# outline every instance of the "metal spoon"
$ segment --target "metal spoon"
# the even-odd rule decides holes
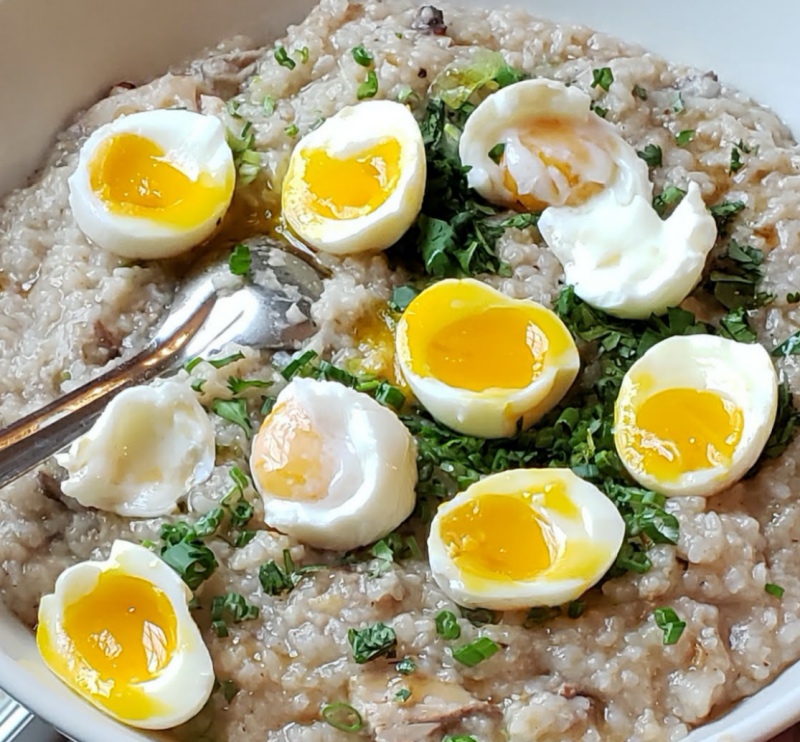
[[[284,250],[281,244],[268,238],[259,238],[244,242],[250,247],[251,265],[248,278],[230,289],[232,281],[227,252],[214,254],[196,264],[181,282],[165,321],[142,352],[88,383],[0,431],[0,487],[5,486],[37,466],[89,429],[111,399],[126,388],[178,370],[188,359],[199,356],[212,356],[231,342],[262,349],[285,349],[295,347],[315,331],[309,317],[311,304],[321,295],[322,283],[319,272],[307,262]]]

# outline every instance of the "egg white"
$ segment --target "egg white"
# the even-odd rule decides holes
[[[254,483],[263,500],[265,523],[313,547],[343,551],[366,545],[381,538],[394,529],[410,515],[415,505],[417,476],[415,442],[407,429],[393,412],[366,395],[336,382],[297,378],[278,394],[275,410],[284,402],[295,400],[307,414],[315,432],[324,442],[324,452],[333,461],[333,475],[329,487],[319,499],[305,501],[279,497],[265,488],[259,477],[258,437],[266,435],[264,425],[255,438],[250,463]]]
[[[409,332],[413,332],[406,313],[401,319],[396,330],[396,347],[397,359],[407,384],[424,407],[438,420],[454,430],[466,435],[488,438],[512,437],[519,429],[526,429],[539,420],[562,399],[576,378],[580,367],[580,356],[573,341],[563,353],[556,356],[552,353],[546,355],[542,372],[523,388],[517,389],[493,388],[477,391],[452,386],[432,376],[424,376],[414,372],[408,338]],[[446,279],[431,286],[426,291],[453,291],[453,302],[458,301],[457,291],[459,284],[480,286],[486,293],[486,306],[534,306],[548,313],[548,308],[531,301],[513,299],[487,285],[472,279]],[[559,321],[562,330],[566,337],[570,337],[568,329]]]
[[[134,259],[157,259],[175,256],[201,243],[211,236],[229,207],[235,184],[235,172],[232,153],[226,141],[224,124],[216,117],[178,109],[160,109],[135,113],[118,118],[94,131],[82,147],[76,169],[69,179],[69,203],[78,227],[96,245],[122,257]],[[186,227],[164,224],[147,217],[115,214],[91,186],[90,166],[100,146],[110,137],[124,133],[136,134],[153,142],[164,150],[167,161],[195,182],[203,173],[221,188],[220,199],[213,210],[203,215],[197,224]]]
[[[468,183],[490,201],[514,207],[515,195],[506,187],[503,167],[488,156],[490,151],[498,142],[506,145],[507,168],[515,168],[522,174],[515,177],[519,189],[535,188],[545,170],[538,158],[526,153],[518,135],[537,118],[555,118],[582,131],[587,138],[580,142],[595,155],[584,175],[606,186],[579,205],[565,205],[556,192],[538,221],[538,230],[565,270],[565,282],[573,286],[577,295],[591,305],[617,317],[644,318],[679,304],[695,287],[717,234],[715,221],[706,208],[697,185],[690,182],[684,199],[667,220],[662,220],[652,208],[652,186],[646,164],[620,135],[615,127],[591,111],[591,97],[576,87],[540,78],[517,83],[494,93],[478,106],[465,125],[459,148],[462,162],[470,167]]]
[[[192,486],[206,480],[213,470],[215,459],[215,437],[211,423],[195,394],[185,381],[173,379],[125,389],[108,405],[92,428],[73,442],[67,451],[56,455],[57,462],[68,471],[68,477],[61,485],[63,492],[86,507],[93,507],[128,517],[153,517],[173,512],[178,502]]]
[[[767,443],[777,414],[778,382],[776,371],[767,351],[760,344],[748,344],[710,335],[689,335],[669,338],[650,348],[625,374],[615,405],[615,443],[622,462],[632,477],[643,486],[668,496],[683,495],[712,496],[742,478],[756,462]],[[733,452],[730,463],[684,473],[673,481],[663,481],[637,464],[637,454],[628,443],[635,429],[636,411],[646,398],[661,391],[675,388],[686,388],[716,392],[739,408],[743,414],[743,427],[740,439]]]
[[[624,539],[625,524],[616,507],[599,489],[567,469],[548,468],[510,470],[486,477],[440,506],[431,524],[428,546],[429,561],[434,579],[441,589],[457,604],[469,607],[481,607],[499,610],[512,610],[536,606],[555,606],[576,599],[598,581],[614,562]],[[452,558],[441,534],[442,518],[462,505],[486,495],[518,495],[522,493],[540,493],[553,484],[563,485],[568,498],[579,512],[579,518],[573,518],[544,506],[543,497],[533,494],[532,507],[542,521],[551,524],[562,545],[572,540],[590,544],[599,556],[594,569],[578,577],[560,578],[558,556],[549,569],[529,580],[491,579],[465,574]]]
[[[59,678],[84,698],[105,713],[125,723],[144,729],[159,730],[180,725],[198,713],[211,695],[215,679],[211,657],[187,606],[193,594],[176,573],[162,560],[144,547],[126,541],[118,540],[113,543],[108,560],[82,562],[66,569],[57,579],[54,592],[43,597],[39,606],[37,642],[44,661]],[[68,662],[71,642],[63,627],[65,609],[93,590],[100,574],[110,569],[127,575],[140,578],[158,587],[168,598],[176,617],[176,641],[174,655],[157,677],[136,685],[145,695],[166,705],[168,712],[145,719],[131,719],[119,717],[103,705],[91,694],[85,693],[74,677],[62,673],[63,666],[53,662],[54,657]]]
[[[420,129],[414,117],[403,104],[385,100],[363,101],[355,106],[345,107],[299,141],[292,152],[287,173],[282,184],[282,214],[292,229],[304,242],[319,250],[337,255],[384,250],[393,244],[408,230],[420,211],[425,188],[426,158]],[[393,190],[382,204],[366,215],[348,219],[338,219],[322,216],[308,206],[308,188],[304,181],[307,153],[323,149],[329,156],[345,159],[355,156],[387,139],[395,139],[400,145],[399,179]]]

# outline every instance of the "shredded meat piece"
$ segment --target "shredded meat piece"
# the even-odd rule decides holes
[[[443,12],[432,5],[423,5],[419,10],[412,23],[411,28],[426,33],[438,35],[445,35],[447,30],[447,26],[444,21]]]
[[[88,360],[101,365],[120,356],[121,352],[121,338],[114,334],[102,321],[98,320],[94,323],[95,345],[91,348],[91,352],[85,354]],[[87,357],[91,354],[91,358]]]
[[[361,711],[377,742],[432,742],[439,739],[443,730],[469,716],[478,715],[496,716],[501,712],[493,705],[475,698],[459,685],[420,675],[397,679],[387,684],[384,676],[365,673],[351,679],[351,698],[355,706]],[[394,696],[402,687],[410,690],[411,694],[406,702],[399,703]]]

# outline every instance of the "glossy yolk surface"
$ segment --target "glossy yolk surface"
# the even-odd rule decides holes
[[[100,574],[94,589],[66,607],[63,612],[63,622],[56,637],[49,636],[44,624],[39,625],[37,640],[43,656],[50,666],[74,688],[119,716],[130,720],[146,718],[164,711],[158,699],[149,697],[139,684],[152,680],[169,664],[177,650],[177,620],[171,604],[166,594],[150,582],[113,569]]]
[[[689,388],[676,388],[660,391],[645,399],[636,411],[636,432],[632,440],[633,449],[641,456],[641,468],[661,480],[672,481],[685,473],[728,464],[741,437],[743,426],[743,412],[716,392]]]
[[[167,160],[163,149],[151,140],[133,133],[122,133],[111,136],[100,144],[89,166],[91,188],[97,194],[112,213],[123,216],[145,218],[165,225],[188,228],[203,223],[225,198],[229,184],[214,182],[210,175],[202,173],[197,181],[192,180]]]
[[[323,438],[315,429],[307,412],[297,400],[291,398],[277,404],[264,421],[253,443],[253,475],[258,481],[264,491],[276,497],[301,501],[313,501],[325,497],[333,477],[333,467]]]
[[[455,508],[441,519],[440,534],[443,542],[455,564],[463,571],[477,577],[493,580],[530,580],[552,566],[556,549],[550,528],[536,513],[527,498],[517,495],[484,494]]]
[[[394,384],[399,386],[404,392],[408,391],[395,354],[395,335],[397,320],[388,307],[384,306],[376,312],[369,313],[360,319],[355,330],[355,338],[362,357],[359,362],[357,370],[359,374],[373,374]]]
[[[343,220],[358,218],[372,213],[387,200],[396,186],[400,176],[400,143],[395,139],[386,139],[355,156],[344,158],[332,156],[324,149],[311,150],[305,154],[305,170],[303,178],[310,196],[310,207],[323,218]]]
[[[505,166],[505,158],[501,159],[505,187],[511,192],[516,202],[529,211],[541,210],[551,205],[562,205],[573,206],[580,205],[593,195],[601,191],[609,181],[614,167],[612,162],[599,146],[592,146],[593,131],[578,127],[568,120],[556,118],[539,118],[525,131],[520,133],[520,141],[527,150],[539,159],[558,195],[556,200],[545,197],[545,192],[521,192],[514,177]]]

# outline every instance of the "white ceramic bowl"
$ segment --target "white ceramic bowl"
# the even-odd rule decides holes
[[[226,37],[242,32],[264,42],[282,33],[288,23],[299,21],[314,0],[136,0],[135,4],[104,0],[0,0],[0,195],[20,184],[34,171],[50,139],[77,110],[98,98],[110,85],[121,80],[143,81],[162,72],[172,63]],[[672,60],[715,70],[721,78],[774,108],[795,131],[800,131],[800,98],[795,91],[800,48],[794,36],[800,24],[800,3],[777,0],[756,7],[748,0],[729,0],[724,4],[707,0],[670,0],[669,4],[626,0],[517,0],[512,4],[529,8],[540,16],[583,23],[644,46]],[[79,699],[51,676],[38,657],[32,635],[0,607],[0,686],[42,717],[79,742],[146,742],[157,738],[117,724]],[[797,662],[770,685],[720,719],[692,733],[690,742],[763,742],[800,719],[800,666]],[[494,5],[494,0],[462,0],[465,4]]]

